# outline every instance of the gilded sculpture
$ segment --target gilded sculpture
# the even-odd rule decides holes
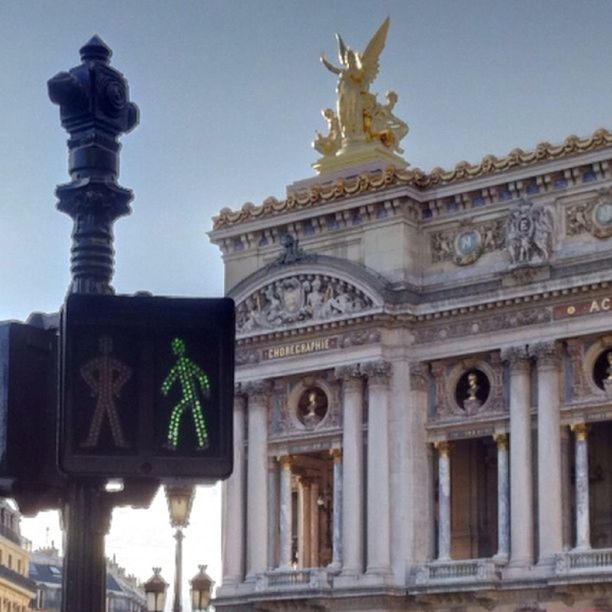
[[[409,127],[393,113],[398,97],[392,90],[386,93],[386,103],[382,104],[378,102],[376,94],[370,92],[370,86],[378,74],[379,68],[379,59],[385,44],[389,27],[388,17],[374,35],[362,53],[358,53],[346,45],[340,35],[336,34],[339,50],[340,67],[332,64],[323,53],[320,60],[330,72],[338,77],[337,89],[336,112],[328,108],[321,112],[328,125],[328,135],[317,133],[313,146],[324,158],[314,167],[319,171],[341,167],[344,160],[347,165],[378,159],[403,167],[405,163],[397,154],[404,153],[399,143],[407,135]],[[340,164],[330,164],[330,158],[340,159]],[[375,154],[375,147],[379,147],[379,151]]]

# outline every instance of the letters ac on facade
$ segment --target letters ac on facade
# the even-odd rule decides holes
[[[234,325],[234,307],[231,299],[191,299],[82,295],[70,295],[63,314],[61,425],[60,430],[60,467],[65,473],[111,477],[133,476],[154,478],[168,476],[210,480],[227,477],[232,469],[232,428]]]

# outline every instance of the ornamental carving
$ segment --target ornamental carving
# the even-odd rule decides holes
[[[506,224],[506,240],[505,247],[512,266],[520,266],[539,265],[547,262],[552,254],[553,230],[553,216],[549,208],[535,205],[531,202],[522,199],[515,209],[510,212]]]
[[[377,361],[369,362],[362,364],[361,369],[368,379],[370,383],[377,384],[386,384],[389,382],[392,372],[392,365],[389,361],[379,360]]]
[[[477,320],[467,320],[444,324],[435,325],[425,328],[419,328],[414,331],[415,343],[419,344],[443,341],[448,339],[498,331],[504,329],[513,329],[525,326],[551,322],[552,318],[551,310],[544,308],[533,308],[512,312],[483,317]]]
[[[478,260],[480,256],[486,253],[502,249],[505,243],[504,228],[504,222],[500,219],[475,225],[470,222],[456,228],[432,233],[430,238],[432,257],[432,263],[438,263],[446,261],[452,261],[459,266],[468,265]]]
[[[521,345],[519,346],[514,346],[506,347],[501,350],[501,360],[509,364],[511,371],[529,371],[530,367],[530,356],[526,345]]]
[[[493,352],[485,357],[470,357],[451,364],[446,360],[432,363],[432,373],[434,380],[436,393],[435,406],[435,419],[458,418],[466,419],[470,417],[505,412],[505,403],[503,393],[503,363],[499,352]]]
[[[332,372],[315,376],[307,376],[294,383],[279,381],[274,390],[269,431],[270,437],[299,436],[311,432],[335,429],[341,426],[341,406],[340,387],[337,383]]]
[[[357,314],[372,308],[374,304],[371,299],[360,290],[344,281],[323,274],[294,276],[278,280],[265,286],[249,296],[237,306],[237,333],[245,333],[271,329],[301,322],[314,322],[323,321],[343,316]]]
[[[540,342],[529,346],[529,351],[532,356],[536,358],[538,367],[553,368],[558,368],[561,356],[559,343],[552,341],[547,342]]]
[[[566,232],[568,236],[576,235],[587,232],[596,237],[602,239],[612,236],[612,189],[600,190],[597,197],[588,201],[567,206],[565,213],[566,227]]]
[[[410,383],[411,389],[419,391],[427,391],[428,387],[428,368],[426,364],[422,363],[415,363],[410,365],[409,373],[410,377]]]
[[[332,181],[323,185],[316,185],[305,190],[291,192],[285,200],[267,199],[259,206],[249,203],[244,204],[240,210],[234,211],[224,207],[213,220],[213,229],[217,230],[250,221],[280,214],[288,210],[296,210],[366,192],[371,192],[399,185],[409,185],[422,190],[434,187],[468,181],[481,177],[494,175],[516,168],[526,167],[549,160],[562,159],[580,153],[602,149],[612,145],[612,132],[602,128],[595,131],[589,138],[581,139],[574,135],[568,136],[563,143],[556,145],[545,142],[538,144],[534,150],[530,151],[515,149],[502,159],[492,155],[485,156],[480,163],[472,164],[464,161],[457,163],[454,169],[448,170],[437,167],[428,174],[417,168],[402,169],[391,167],[383,171],[366,172],[354,177]]]
[[[585,357],[584,344],[584,340],[577,338],[571,338],[566,341],[570,363],[571,375],[571,387],[572,399],[576,398],[580,398],[588,395],[588,382],[585,375],[584,366]]]
[[[380,330],[376,329],[371,329],[369,330],[359,330],[347,333],[342,336],[340,342],[341,347],[345,348],[353,346],[360,346],[360,345],[376,343],[380,342],[381,334]]]

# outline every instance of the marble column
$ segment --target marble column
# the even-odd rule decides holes
[[[330,452],[333,458],[333,507],[332,540],[332,557],[331,568],[338,570],[342,567],[342,516],[343,494],[343,473],[342,450],[334,447]]]
[[[246,398],[241,392],[239,385],[234,398],[233,425],[234,442],[233,457],[234,468],[231,476],[223,484],[223,510],[222,517],[223,527],[222,531],[223,585],[228,586],[236,585],[244,579],[245,508],[245,450],[244,446],[245,438],[245,420]]]
[[[320,490],[319,484],[316,480],[312,482],[310,489],[310,535],[309,539],[310,543],[310,558],[309,567],[320,567],[319,556],[319,538],[320,532],[319,525],[320,511],[318,503],[319,500]]]
[[[286,455],[279,457],[280,471],[280,496],[279,505],[280,511],[279,532],[280,536],[279,551],[279,568],[285,570],[291,569],[292,558],[292,488],[291,481],[292,477],[291,466],[291,457]]]
[[[539,555],[538,566],[549,568],[554,564],[554,556],[562,551],[562,511],[561,478],[560,393],[559,377],[560,354],[558,345],[553,342],[544,342],[530,346],[530,351],[537,360],[538,386],[538,510]]]
[[[310,499],[310,488],[311,484],[310,480],[304,477],[300,477],[298,489],[298,557],[300,568],[308,568],[310,565],[310,522],[311,518]]]
[[[363,473],[363,379],[359,368],[357,364],[336,369],[336,377],[343,381],[343,497],[341,505],[342,519],[342,575],[353,576],[363,573],[364,494]]]
[[[451,540],[451,485],[450,462],[450,444],[446,441],[441,441],[434,444],[438,452],[438,478],[439,482],[438,495],[438,560],[443,561],[450,560]]]
[[[501,358],[509,363],[509,374],[510,450],[510,567],[520,569],[530,567],[533,562],[533,515],[532,452],[530,373],[531,364],[526,346],[504,348]]]
[[[495,558],[499,561],[508,561],[510,546],[509,537],[509,519],[510,515],[509,494],[509,472],[508,449],[508,442],[507,435],[503,433],[494,434],[494,439],[497,445],[497,475],[498,481],[497,485],[498,495],[498,549]]]
[[[255,576],[267,570],[268,543],[267,539],[268,525],[268,496],[267,415],[271,388],[268,381],[258,381],[244,385],[248,395],[248,428],[247,483],[247,579],[254,580]]]
[[[391,363],[382,360],[363,365],[363,370],[368,379],[368,425],[367,480],[368,484],[367,503],[367,573],[379,575],[390,573],[390,518],[389,495],[389,444],[388,421],[390,389]]]
[[[571,428],[575,436],[575,492],[576,498],[575,502],[576,510],[576,550],[587,550],[591,548],[590,537],[589,492],[588,444],[587,439],[589,427],[586,423],[574,424]]]

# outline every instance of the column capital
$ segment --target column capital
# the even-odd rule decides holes
[[[329,452],[333,460],[333,463],[336,464],[342,463],[342,458],[343,454],[341,448],[331,448]]]
[[[277,457],[277,461],[278,461],[282,470],[290,470],[293,462],[293,457],[290,455],[282,455]]]
[[[497,445],[498,449],[503,449],[508,450],[508,437],[506,433],[503,432],[493,433],[493,438]]]
[[[501,350],[501,357],[502,361],[509,363],[511,371],[528,371],[530,366],[530,356],[526,345],[521,345],[517,346],[512,346],[506,347]]]
[[[555,369],[559,368],[561,354],[559,343],[553,341],[549,342],[540,342],[529,346],[529,351],[532,356],[536,358],[537,362],[538,368]]]
[[[334,371],[334,375],[336,379],[342,381],[345,386],[349,386],[349,385],[362,382],[363,376],[359,363],[354,363],[352,364],[336,367]]]
[[[570,430],[576,435],[576,440],[581,441],[586,441],[587,437],[590,430],[590,425],[586,423],[575,423],[570,425]]]
[[[441,457],[448,457],[450,453],[451,447],[451,443],[446,440],[440,440],[442,441],[437,441],[433,443],[436,449]]]
[[[249,398],[249,400],[255,403],[267,403],[272,390],[272,381],[263,378],[262,380],[252,381],[243,384],[242,388]]]
[[[428,387],[428,367],[426,363],[419,362],[410,364],[409,368],[410,382],[411,389],[419,391],[426,391]]]
[[[387,385],[390,380],[392,372],[392,364],[389,362],[381,359],[376,361],[368,362],[362,365],[361,369],[367,377],[371,384]]]

